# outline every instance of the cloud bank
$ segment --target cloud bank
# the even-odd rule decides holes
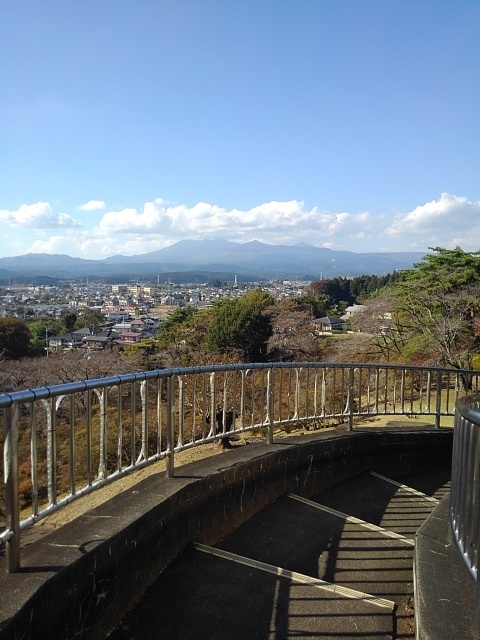
[[[0,227],[23,228],[22,236],[12,237],[11,245],[17,247],[23,242],[24,252],[66,253],[85,258],[102,258],[117,254],[131,255],[144,253],[164,247],[183,239],[206,239],[221,238],[238,242],[257,240],[271,244],[295,244],[301,242],[341,250],[360,252],[385,251],[425,251],[430,246],[454,247],[458,245],[467,250],[478,250],[480,245],[480,201],[470,201],[465,197],[443,193],[440,198],[417,206],[411,211],[391,215],[366,212],[329,212],[317,207],[307,208],[304,202],[295,200],[283,202],[275,201],[261,204],[248,210],[223,208],[218,205],[200,202],[190,207],[184,204],[173,204],[160,198],[145,203],[142,208],[126,208],[118,210],[101,211],[107,207],[102,200],[90,200],[78,208],[81,223],[66,213],[56,213],[48,202],[25,205],[14,211],[0,210]]]
[[[393,237],[410,237],[432,246],[444,246],[448,247],[457,246],[467,247],[476,249],[480,248],[480,201],[470,202],[467,198],[443,193],[440,198],[416,207],[413,211],[395,217],[392,223],[386,230],[386,235]]]
[[[43,229],[52,229],[56,227],[76,227],[80,226],[73,217],[65,213],[55,213],[48,202],[40,202],[31,205],[23,204],[16,211],[0,210],[0,222],[3,222],[10,226]]]
[[[106,233],[113,229],[120,233],[129,234],[154,234],[177,240],[188,238],[225,238],[233,241],[244,242],[256,239],[273,244],[288,244],[305,241],[321,245],[337,236],[352,237],[362,231],[373,226],[373,218],[367,213],[355,214],[345,213],[330,213],[322,211],[317,207],[306,209],[304,203],[295,200],[284,202],[271,201],[248,210],[233,209],[227,210],[216,205],[201,202],[191,207],[184,205],[167,206],[161,198],[144,204],[143,210],[127,209],[105,213],[97,226],[101,232]]]

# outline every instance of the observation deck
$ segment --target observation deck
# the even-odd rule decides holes
[[[67,524],[37,539],[32,533],[39,525],[42,504],[20,526],[8,512],[4,538],[7,552],[0,560],[9,571],[1,572],[0,638],[107,638],[132,638],[137,631],[144,637],[182,638],[378,638],[415,637],[412,612],[414,539],[428,553],[432,522],[442,526],[452,455],[453,429],[438,424],[450,416],[446,395],[457,397],[451,373],[421,372],[424,388],[409,378],[421,373],[403,369],[372,373],[375,380],[404,381],[403,390],[414,388],[416,400],[399,394],[384,401],[373,387],[371,370],[368,385],[345,367],[329,372],[327,384],[336,378],[332,391],[340,408],[335,428],[317,424],[333,418],[318,410],[322,396],[314,376],[306,377],[312,400],[309,406],[293,366],[292,398],[279,383],[279,373],[269,377],[267,365],[257,365],[265,383],[247,389],[230,380],[219,389],[218,383],[231,368],[202,372],[203,381],[190,389],[205,389],[206,374],[216,397],[225,399],[217,424],[203,434],[207,442],[248,435],[250,443],[181,467],[167,463],[165,471],[157,471],[152,459],[152,473],[141,482]],[[458,638],[472,638],[472,620],[475,609],[475,583],[462,559],[459,568],[466,573],[460,610],[447,616]],[[178,416],[188,423],[185,378],[182,395],[155,392],[170,407],[167,422],[179,426]],[[237,386],[239,415],[227,430],[226,416],[232,405],[224,390]],[[418,639],[431,637],[422,603],[415,602]],[[285,437],[286,405],[293,405],[289,423],[304,423],[303,435]],[[370,427],[373,412],[368,398],[384,409],[386,427]],[[48,516],[76,499],[59,495],[44,510]],[[58,411],[66,389],[52,389],[48,403]],[[173,458],[180,448],[176,429],[164,449]],[[142,419],[146,404],[141,403],[138,435],[148,434],[149,422]],[[15,536],[21,541],[15,553],[7,547]],[[43,402],[46,391],[41,391],[27,402]],[[254,400],[258,399],[262,417],[255,420]],[[426,565],[416,559],[425,586]],[[15,445],[6,427],[6,450]],[[129,616],[124,616],[145,592],[144,598]],[[106,477],[97,480],[100,492],[108,482]],[[22,410],[17,422],[31,420]],[[91,458],[91,466],[102,465],[101,458]],[[252,400],[247,424],[247,398]],[[99,401],[99,416],[107,414]],[[447,509],[446,536],[450,535]],[[188,373],[175,371],[176,379]],[[68,421],[72,414],[56,417]]]

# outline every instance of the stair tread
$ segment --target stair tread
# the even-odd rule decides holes
[[[392,610],[365,601],[348,598],[258,570],[196,551],[191,547],[184,550],[153,584],[136,607],[108,639],[115,640],[133,637],[137,624],[141,624],[143,637],[156,637],[160,628],[167,638],[223,640],[228,639],[274,640],[279,637],[303,638],[320,637],[326,640],[355,637],[361,628],[361,638],[381,639],[393,637]]]
[[[352,478],[320,492],[313,496],[312,500],[344,512],[395,532],[413,538],[416,532],[435,507],[435,503],[427,497],[416,496],[408,490],[395,485],[369,473],[363,473]]]

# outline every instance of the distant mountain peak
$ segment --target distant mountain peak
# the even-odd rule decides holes
[[[418,252],[363,253],[338,251],[301,242],[294,245],[274,245],[255,240],[245,243],[241,243],[220,239],[194,240],[187,239],[149,253],[130,256],[117,255],[101,260],[91,260],[71,257],[67,255],[33,254],[0,259],[0,269],[6,270],[12,276],[40,275],[64,278],[108,276],[134,277],[138,278],[156,276],[160,273],[177,272],[210,272],[241,273],[253,280],[302,278],[309,279],[339,277],[350,277],[373,274],[382,275],[411,267],[422,259],[425,254]]]

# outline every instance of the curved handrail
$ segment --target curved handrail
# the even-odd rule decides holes
[[[450,517],[453,535],[459,550],[473,578],[477,581],[480,543],[480,394],[473,394],[456,400],[455,424],[452,461],[452,470],[450,508]]]
[[[404,416],[434,416],[436,428],[444,416],[454,416],[454,403],[461,390],[461,380],[468,379],[473,390],[480,390],[480,372],[386,364],[303,362],[223,364],[147,371],[26,390],[0,395],[0,406],[5,432],[3,449],[5,474],[6,524],[0,540],[7,543],[10,571],[19,568],[19,531],[75,499],[123,475],[164,458],[167,462],[167,476],[174,476],[174,456],[177,451],[250,432],[260,432],[269,444],[273,442],[274,429],[288,430],[300,423],[314,429],[340,421],[353,430],[354,421],[379,415]],[[32,505],[32,514],[20,522],[19,488]],[[25,452],[27,437],[29,441],[29,454],[20,460],[19,438]],[[85,443],[85,459],[79,460],[79,441]]]

